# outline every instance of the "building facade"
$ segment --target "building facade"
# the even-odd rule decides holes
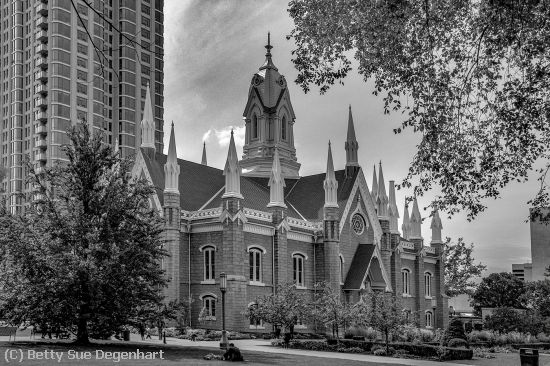
[[[25,182],[26,171],[24,161],[27,156],[39,168],[64,158],[60,147],[67,142],[66,130],[80,119],[106,134],[106,141],[111,144],[118,142],[123,156],[133,156],[141,144],[140,128],[135,123],[141,120],[146,97],[150,95],[153,115],[155,147],[162,152],[163,145],[163,0],[127,0],[89,1],[91,6],[80,0],[1,0],[0,5],[0,131],[0,164],[8,169],[8,176],[1,184],[13,212],[21,212],[25,201],[21,195],[31,190]],[[152,90],[148,94],[148,84]]]
[[[533,268],[532,263],[523,263],[521,264],[512,264],[512,274],[520,279],[520,280],[525,281],[532,281],[533,274],[532,273]]]
[[[550,267],[550,221],[548,221],[548,216],[550,213],[550,208],[542,210],[541,216],[530,220],[531,253],[532,263],[531,274],[532,272],[532,281],[542,280],[546,278],[545,275],[546,269]],[[531,217],[534,217],[533,212],[531,212]]]
[[[219,287],[219,273],[227,274],[226,314],[227,328],[232,330],[264,332],[272,329],[266,325],[250,323],[242,314],[259,296],[272,293],[279,284],[294,283],[298,290],[312,296],[315,283],[326,281],[329,285],[342,290],[344,301],[356,302],[364,291],[392,291],[402,298],[404,309],[418,315],[418,322],[422,327],[444,328],[448,321],[448,303],[444,291],[441,231],[441,220],[436,212],[431,223],[432,235],[430,244],[426,246],[421,235],[421,216],[415,199],[410,213],[406,206],[400,232],[393,180],[386,186],[382,165],[375,167],[373,185],[369,188],[358,160],[358,142],[355,135],[351,106],[348,113],[345,169],[335,170],[329,142],[326,172],[300,177],[294,142],[293,126],[296,120],[287,84],[273,62],[268,41],[266,61],[252,77],[243,117],[246,127],[246,135],[242,159],[238,158],[232,134],[226,163],[223,170],[208,166],[205,153],[201,164],[177,158],[173,124],[167,156],[148,144],[146,139],[136,157],[132,175],[145,178],[157,188],[151,203],[165,219],[166,248],[171,255],[162,263],[170,280],[166,293],[167,298],[191,302],[192,326],[221,329],[221,295]],[[143,136],[150,136],[150,124],[145,119],[142,123]],[[296,330],[312,331],[308,324],[297,324]]]

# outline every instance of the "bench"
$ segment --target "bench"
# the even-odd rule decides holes
[[[10,337],[9,340],[11,340],[11,335],[12,336],[14,337],[14,341],[15,341],[16,331],[17,331],[17,327],[0,327],[0,336],[8,336]]]

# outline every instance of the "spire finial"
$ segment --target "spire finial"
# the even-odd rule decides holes
[[[180,168],[177,159],[176,145],[175,140],[174,124],[172,121],[169,143],[167,159],[164,167],[165,177],[165,183],[164,192],[175,193],[179,194],[179,180]]]
[[[267,49],[267,53],[266,56],[271,56],[270,50],[274,47],[272,45],[271,47],[270,38],[270,32],[268,32],[268,41],[266,46],[264,47]]]
[[[327,162],[327,166],[325,179],[323,183],[325,194],[325,202],[324,207],[338,207],[337,198],[337,193],[338,183],[335,177],[331,148],[330,139],[329,141]]]

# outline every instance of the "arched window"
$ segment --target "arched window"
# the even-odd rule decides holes
[[[286,140],[287,138],[287,123],[286,116],[283,116],[281,123],[281,136],[282,140]]]
[[[295,285],[299,287],[305,287],[304,264],[304,256],[300,254],[294,254],[292,258],[293,262],[293,280]]]
[[[249,251],[249,265],[250,269],[249,276],[249,280],[252,282],[262,282],[262,250],[258,248],[251,248]]]
[[[214,320],[216,316],[216,300],[215,296],[207,295],[202,298],[203,304],[203,312],[204,310],[203,316],[210,320]]]
[[[203,249],[204,263],[204,280],[206,281],[211,280],[215,280],[215,248],[213,247],[207,247]]]
[[[426,327],[430,328],[433,327],[433,313],[430,311],[426,311],[425,316]]]
[[[425,289],[425,296],[427,297],[431,297],[432,295],[432,275],[430,272],[426,272],[424,273]]]
[[[410,280],[410,270],[406,269],[402,269],[401,274],[402,272],[402,276],[403,294],[406,295],[411,295]]]
[[[340,255],[339,258],[339,266],[340,282],[343,283],[344,283],[344,260],[342,255]]]
[[[258,120],[256,114],[254,114],[252,118],[252,137],[253,139],[257,139],[258,137]]]

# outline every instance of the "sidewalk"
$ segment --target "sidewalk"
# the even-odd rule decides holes
[[[266,352],[264,353],[295,355],[333,359],[360,361],[383,364],[407,365],[418,366],[440,366],[444,365],[465,366],[469,366],[468,361],[462,361],[463,363],[440,362],[423,360],[403,359],[362,354],[345,353],[288,349],[272,347],[269,340],[257,339],[253,340],[228,340],[242,351]],[[219,348],[219,341],[201,341],[191,342],[193,341],[174,338],[167,338],[167,345],[173,345],[212,348]],[[163,342],[157,339],[142,341],[139,335],[132,334],[131,341],[148,343],[149,344],[158,344]]]

